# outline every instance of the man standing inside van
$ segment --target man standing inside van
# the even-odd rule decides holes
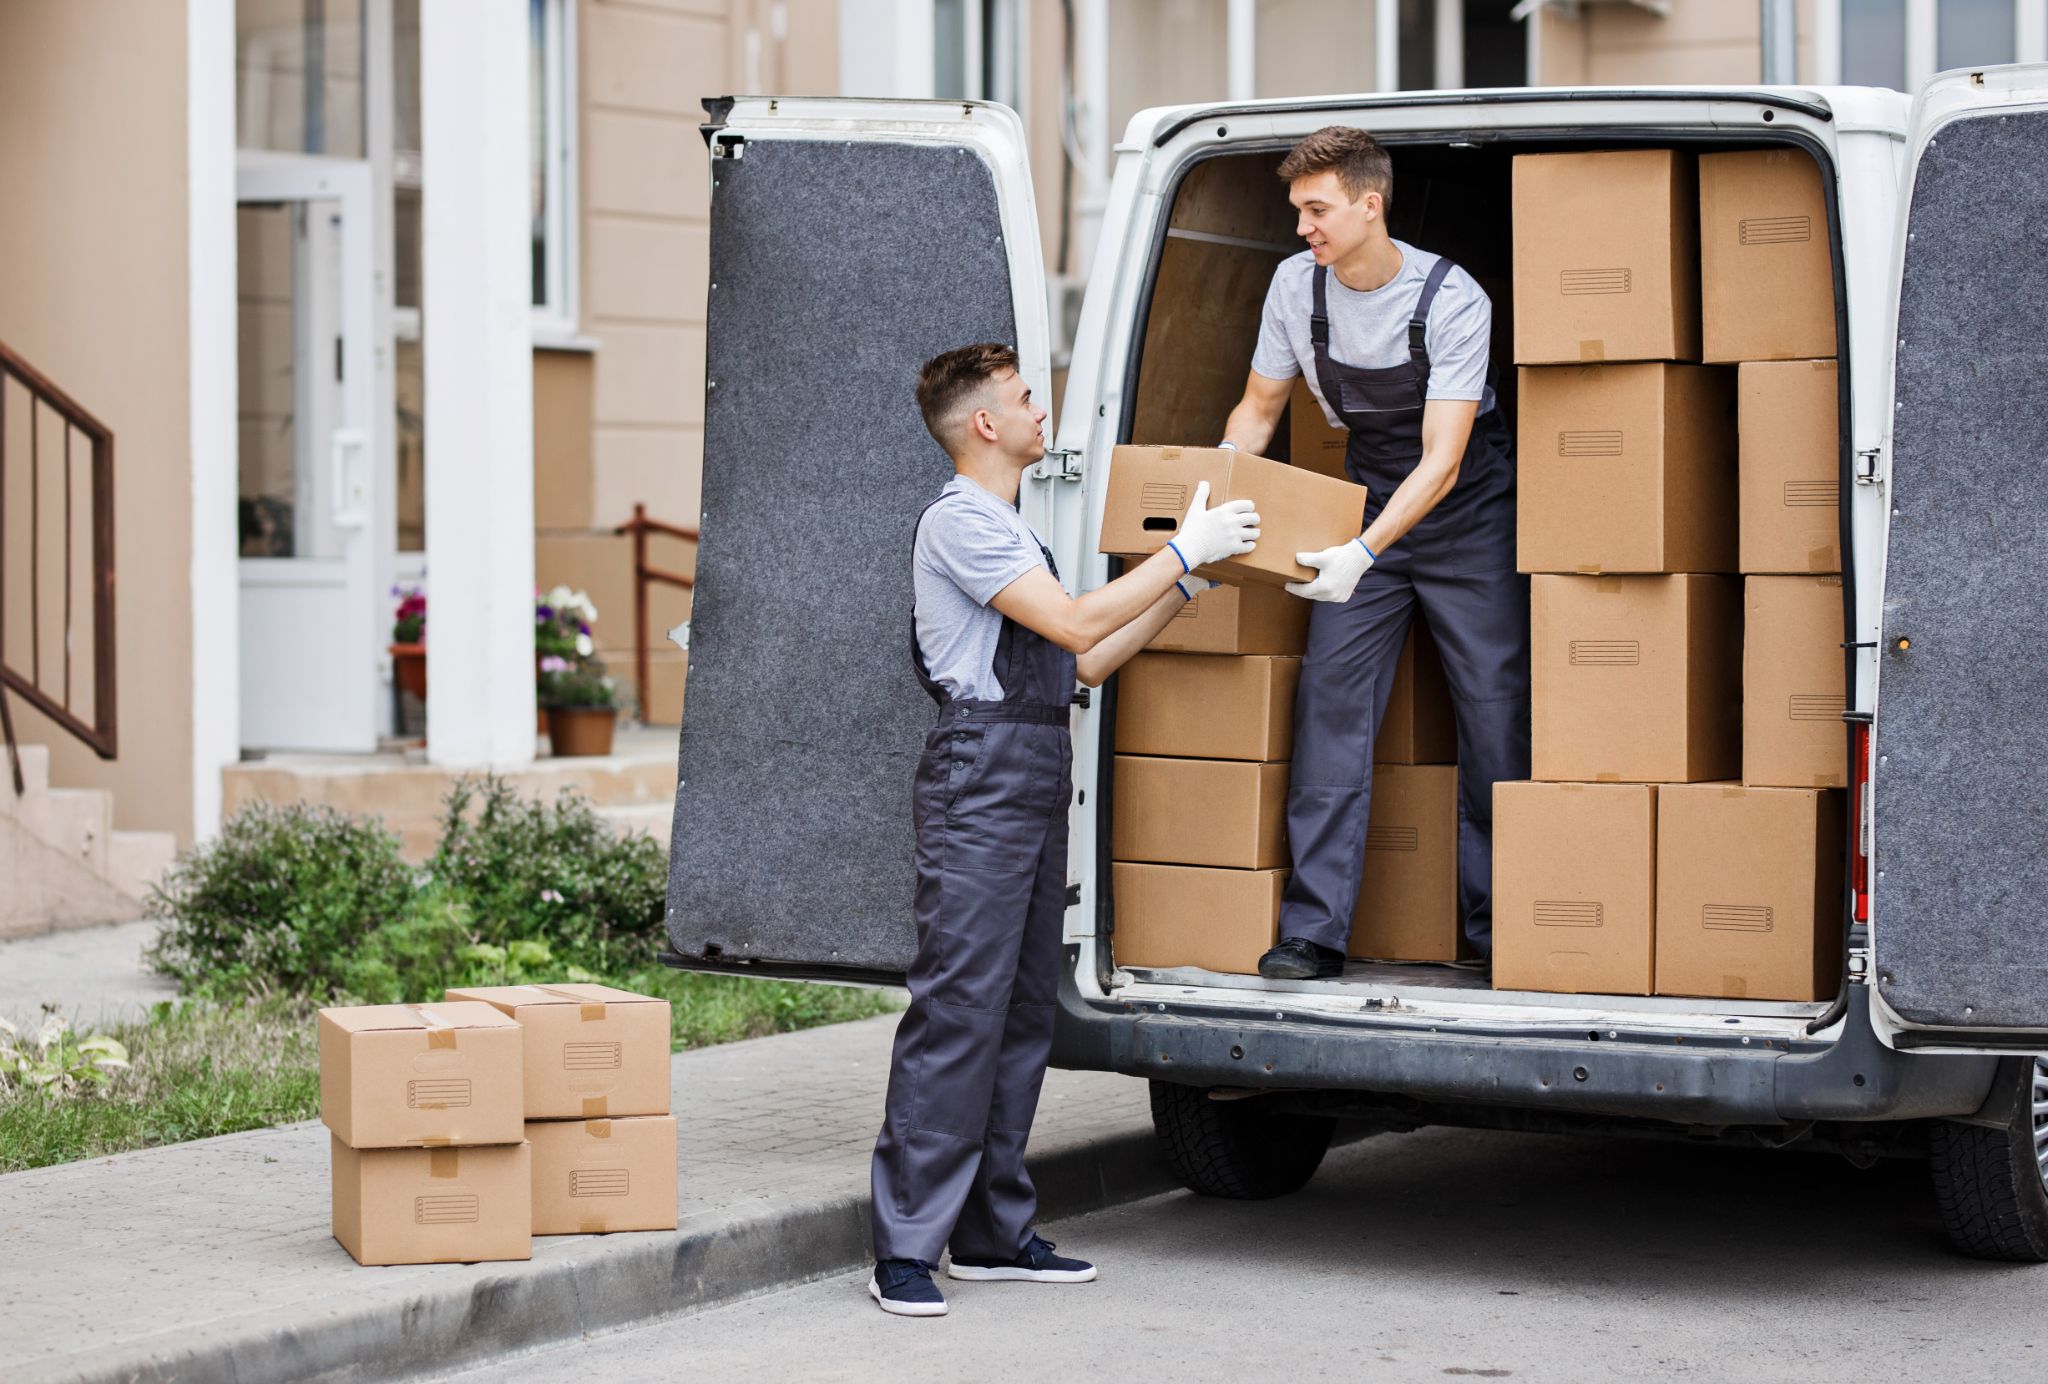
[[[1304,373],[1329,422],[1349,429],[1346,472],[1370,491],[1357,539],[1297,557],[1319,575],[1287,589],[1314,602],[1297,698],[1287,823],[1294,862],[1279,920],[1281,939],[1259,962],[1263,977],[1301,979],[1340,974],[1363,872],[1376,735],[1412,615],[1420,607],[1440,650],[1458,721],[1459,897],[1464,936],[1479,957],[1491,955],[1491,798],[1495,781],[1527,778],[1530,768],[1528,584],[1516,571],[1515,476],[1511,439],[1488,381],[1489,300],[1471,276],[1448,260],[1390,237],[1387,218],[1393,191],[1390,155],[1368,132],[1332,125],[1304,138],[1278,167],[1309,249],[1282,262],[1271,283],[1245,393],[1227,421],[1224,446],[1257,452],[1269,443],[1298,375]]]
[[[1248,500],[1210,507],[1202,484],[1173,543],[1111,583],[1075,599],[1063,589],[1051,555],[1016,509],[1022,473],[1044,455],[1043,419],[1011,347],[985,343],[944,353],[923,365],[915,393],[927,428],[953,460],[957,474],[920,515],[913,538],[913,665],[939,710],[913,780],[918,949],[906,976],[911,998],[895,1037],[885,1114],[872,1165],[872,1225],[877,1263],[868,1290],[885,1312],[910,1316],[942,1316],[947,1306],[930,1275],[949,1243],[953,1279],[1083,1282],[1096,1277],[1093,1265],[1061,1256],[1032,1230],[1037,1198],[1022,1160],[1050,1049],[1067,885],[1067,813],[1072,796],[1069,721],[1075,681],[1096,685],[1150,641],[1208,583],[1191,569],[1253,550],[1259,519]]]

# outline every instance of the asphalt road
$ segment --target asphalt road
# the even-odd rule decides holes
[[[1711,1380],[2024,1380],[2048,1377],[2047,1268],[1989,1265],[1954,1256],[1940,1233],[1923,1165],[1897,1162],[1862,1172],[1831,1156],[1608,1140],[1433,1130],[1374,1138],[1333,1153],[1305,1192],[1269,1203],[1231,1203],[1175,1193],[1043,1228],[1062,1250],[1097,1260],[1102,1279],[1077,1286],[942,1282],[953,1311],[937,1321],[887,1318],[865,1296],[865,1272],[798,1287],[663,1324],[596,1338],[466,1376],[665,1381],[686,1377],[726,1381],[1064,1380],[1123,1377],[1183,1381],[1504,1379],[1579,1382],[1664,1377]]]

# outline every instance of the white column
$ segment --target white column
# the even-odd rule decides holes
[[[935,84],[934,19],[932,0],[840,0],[840,95],[865,97],[932,98]]]
[[[1822,87],[1841,84],[1842,39],[1841,34],[1841,0],[1815,0],[1813,13],[1812,62],[1811,82]]]
[[[1937,71],[1938,19],[1935,0],[1906,0],[1905,19],[1906,90],[1910,94],[1917,93]]]
[[[2048,61],[2048,0],[2018,0],[2016,8],[2016,60],[2025,63],[2036,63]]]
[[[1374,89],[1383,93],[1399,90],[1399,33],[1400,27],[1399,0],[1376,0],[1374,54]]]
[[[1439,89],[1456,89],[1465,87],[1463,39],[1463,0],[1434,0],[1434,66],[1433,85]]]
[[[422,157],[431,184],[423,200],[423,296],[429,700],[429,760],[464,767],[523,764],[534,752],[532,365],[527,11],[501,0],[487,5],[423,4],[420,8]]]
[[[1256,68],[1257,0],[1228,0],[1227,15],[1227,73],[1226,86],[1227,100],[1246,101],[1256,98]]]
[[[1075,124],[1081,156],[1078,170],[1080,181],[1071,267],[1074,276],[1084,278],[1092,262],[1108,200],[1113,152],[1109,110],[1109,0],[1076,0],[1074,7],[1074,90],[1077,107]]]

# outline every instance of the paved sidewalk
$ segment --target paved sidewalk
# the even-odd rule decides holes
[[[48,1380],[395,1379],[479,1365],[507,1351],[527,1349],[846,1271],[866,1259],[869,1155],[879,1123],[894,1016],[680,1054],[673,1061],[674,1108],[679,1118],[682,1221],[678,1232],[537,1238],[531,1262],[362,1269],[329,1236],[328,1134],[320,1124],[295,1125],[0,1178],[0,1377],[17,1384]],[[1144,1085],[1121,1076],[1049,1072],[1031,1153],[1047,1219],[1162,1191],[1168,1181],[1152,1149]]]
[[[142,1016],[154,1002],[175,998],[176,982],[150,971],[142,961],[142,950],[155,939],[161,921],[144,919],[129,923],[77,929],[0,942],[0,1016],[24,1026],[40,1022],[42,1004],[56,1003],[75,1026],[101,1027]]]

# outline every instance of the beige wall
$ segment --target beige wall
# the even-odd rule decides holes
[[[1756,83],[1760,77],[1760,6],[1748,0],[1673,0],[1670,16],[1662,18],[1632,5],[1583,6],[1576,20],[1557,14],[1548,15],[1542,41],[1543,82],[1553,85]],[[1813,0],[1800,0],[1798,7],[1797,73],[1800,81],[1813,80],[1812,35],[1815,21]]]
[[[17,698],[9,698],[20,739],[50,746],[52,781],[59,786],[112,788],[118,828],[170,830],[189,841],[191,828],[190,488],[187,266],[185,6],[104,0],[69,0],[61,4],[0,4],[0,216],[0,338],[110,427],[115,435],[119,760],[104,763]],[[6,636],[12,662],[29,635],[19,573],[25,572],[23,508],[11,503],[3,550],[8,566]],[[10,499],[20,456],[9,442]],[[44,620],[53,613],[46,582]]]

